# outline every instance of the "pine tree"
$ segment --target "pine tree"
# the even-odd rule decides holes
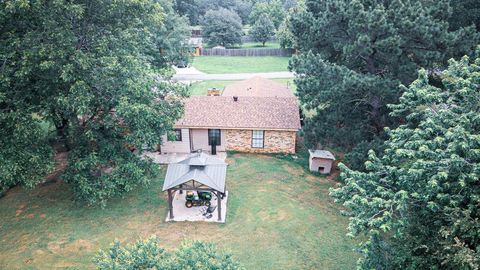
[[[395,129],[387,131],[389,138],[385,143],[384,155],[380,158],[372,152],[366,164],[367,172],[359,172],[341,165],[342,175],[345,185],[330,192],[334,198],[349,209],[350,221],[349,229],[352,235],[364,234],[369,238],[361,244],[362,257],[359,262],[362,269],[479,269],[480,263],[480,160],[480,57],[472,60],[464,56],[460,61],[450,61],[449,68],[440,75],[438,87],[431,85],[427,70],[421,70],[418,79],[405,89],[399,104],[390,106],[393,116],[406,115],[406,122]]]
[[[299,99],[305,108],[314,112],[315,116],[306,120],[305,132],[306,140],[312,144],[321,143],[331,143],[345,147],[351,147],[362,141],[368,141],[383,135],[384,127],[394,125],[398,120],[390,116],[386,104],[396,103],[402,91],[398,86],[402,83],[409,84],[415,79],[416,70],[422,67],[432,70],[444,67],[448,58],[468,54],[478,41],[478,35],[473,27],[460,28],[454,31],[450,30],[447,20],[452,15],[448,1],[384,0],[327,0],[323,1],[306,1],[306,10],[297,12],[290,21],[290,27],[301,54],[293,59],[291,66],[298,75],[296,82]]]

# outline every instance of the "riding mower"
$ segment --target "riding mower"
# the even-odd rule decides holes
[[[186,201],[185,205],[188,209],[194,206],[210,206],[210,201],[212,197],[211,193],[209,192],[198,192],[197,191],[198,195],[196,194],[192,191],[187,191],[186,196]]]

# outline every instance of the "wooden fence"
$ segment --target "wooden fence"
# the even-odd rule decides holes
[[[255,48],[233,49],[218,49],[220,48],[212,49],[202,48],[199,55],[206,56],[291,56],[295,51],[294,49],[272,48]]]

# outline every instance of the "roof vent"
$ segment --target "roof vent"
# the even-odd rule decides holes
[[[236,103],[238,100],[238,96],[233,96],[233,99]]]

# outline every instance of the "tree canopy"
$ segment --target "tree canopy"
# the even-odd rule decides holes
[[[367,172],[353,171],[342,164],[342,177],[346,185],[331,191],[336,200],[350,209],[350,231],[352,235],[366,234],[369,239],[361,244],[362,257],[359,262],[362,269],[478,269],[480,265],[480,209],[480,104],[479,96],[480,86],[480,57],[472,60],[465,56],[459,61],[451,60],[448,69],[441,73],[438,86],[431,85],[427,70],[421,70],[418,79],[405,89],[399,104],[390,106],[393,115],[399,116],[406,115],[406,122],[395,129],[387,131],[389,137],[385,144],[385,149],[381,159],[372,151],[366,164]]]
[[[271,20],[268,16],[267,14],[262,14],[255,23],[250,32],[250,34],[254,39],[255,41],[260,42],[261,42],[264,47],[266,42],[269,40],[274,36],[274,32],[275,28],[272,21]]]
[[[297,85],[298,97],[305,108],[314,112],[315,116],[305,121],[305,139],[311,144],[333,144],[349,148],[363,141],[369,141],[383,134],[384,127],[393,125],[400,120],[390,116],[386,104],[396,103],[401,93],[400,84],[408,84],[415,79],[416,70],[422,66],[430,70],[444,67],[448,58],[470,53],[478,40],[478,35],[473,27],[467,27],[451,30],[448,23],[451,13],[448,1],[430,1],[396,0],[392,1],[368,0],[328,0],[324,1],[306,1],[305,10],[301,9],[288,21],[300,53],[291,63],[291,67],[298,75],[295,81]]]
[[[220,8],[223,8],[231,10],[237,13],[241,18],[243,23],[246,23],[250,14],[252,6],[251,1],[247,0],[175,0],[175,9],[179,14],[184,15],[188,17],[191,25],[199,25],[206,14],[210,10],[216,10]]]
[[[252,8],[251,12],[249,16],[249,21],[253,26],[257,20],[258,21],[259,17],[263,14],[267,14],[272,21],[277,30],[284,19],[285,15],[285,11],[282,4],[279,0],[271,0],[267,1],[259,1],[254,4]]]
[[[159,246],[159,239],[154,236],[148,239],[136,241],[136,244],[123,246],[117,241],[107,250],[100,251],[94,259],[97,268],[101,270],[118,269],[124,270],[137,269],[160,269],[164,270],[185,269],[210,270],[229,270],[242,269],[230,254],[219,252],[214,244],[197,241],[183,243],[180,248],[172,253],[166,251]]]
[[[187,31],[175,31],[176,36],[169,35],[181,20],[174,14],[169,2],[149,0],[114,2],[100,0],[88,1],[41,1],[5,1],[0,4],[0,40],[2,64],[0,76],[0,120],[7,133],[0,139],[6,143],[1,152],[1,160],[9,160],[10,166],[8,174],[10,179],[20,172],[30,179],[27,185],[32,186],[40,181],[51,166],[51,147],[41,138],[39,125],[44,122],[51,123],[56,129],[59,136],[57,140],[65,141],[69,149],[68,166],[62,178],[72,186],[77,198],[91,204],[98,203],[104,204],[107,199],[117,194],[130,190],[140,183],[147,183],[150,175],[155,174],[155,166],[130,150],[135,149],[141,152],[143,148],[157,144],[161,135],[172,128],[174,121],[181,116],[182,108],[180,101],[173,97],[185,95],[184,89],[158,81],[158,74],[173,61],[178,54],[173,48],[179,49],[183,47]],[[32,151],[28,153],[28,146],[32,141]],[[11,144],[20,141],[20,147]],[[20,176],[18,183],[25,183]],[[22,137],[14,137],[20,132]]]
[[[226,47],[231,47],[237,44],[241,44],[243,35],[242,24],[241,18],[233,11],[222,8],[216,10],[210,10],[206,12],[203,22],[202,20],[203,35],[204,39],[208,44],[213,46],[220,45]]]

